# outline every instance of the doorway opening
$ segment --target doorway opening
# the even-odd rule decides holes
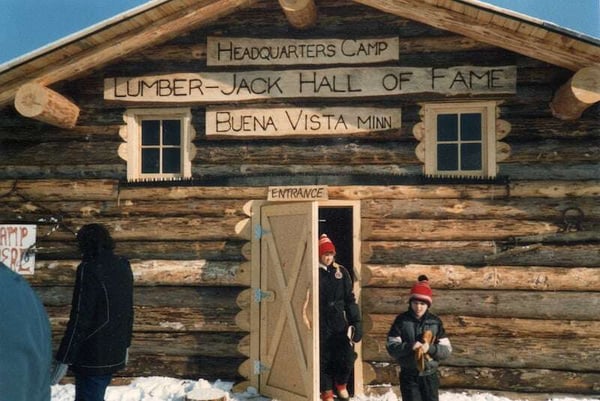
[[[340,264],[346,267],[352,277],[354,282],[356,278],[354,273],[353,230],[353,211],[351,207],[319,207],[318,213],[319,215],[319,231],[318,236],[324,233],[330,238],[335,245],[336,249],[336,261]]]
[[[357,205],[336,205],[335,203],[331,205],[322,205],[320,202],[318,210],[318,237],[324,233],[329,237],[336,247],[336,262],[344,266],[350,274],[353,282],[353,291],[360,306],[360,287],[359,278],[357,272],[360,267],[358,264],[359,259],[357,245],[354,240],[358,237],[359,216],[360,216]],[[362,393],[362,367],[361,344],[354,344],[354,350],[358,356],[351,374],[348,384],[348,391],[352,397],[357,393]]]

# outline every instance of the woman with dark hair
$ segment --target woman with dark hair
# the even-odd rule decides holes
[[[127,351],[131,343],[133,320],[133,277],[129,261],[122,257],[115,255],[113,251],[115,244],[108,231],[104,226],[97,224],[89,224],[82,227],[77,234],[77,240],[82,256],[82,260],[78,267],[69,321],[63,338],[56,356],[56,365],[53,377],[53,384],[58,383],[64,375],[69,364],[75,375],[76,396],[75,401],[103,401],[105,392],[112,379],[114,373],[125,367],[127,360]]]

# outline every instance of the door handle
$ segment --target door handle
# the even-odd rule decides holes
[[[307,289],[307,290],[305,302],[304,301],[302,313],[303,320],[308,330],[311,331],[311,326],[312,326],[307,313],[308,305],[310,301],[310,288]]]

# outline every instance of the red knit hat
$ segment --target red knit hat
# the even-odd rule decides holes
[[[430,307],[432,303],[432,293],[427,276],[421,274],[418,278],[418,282],[413,285],[410,292],[409,298],[409,302],[414,299],[422,301],[428,304]]]
[[[319,257],[326,253],[331,252],[335,254],[336,252],[335,247],[331,240],[330,240],[326,234],[322,234],[320,237],[319,242]]]

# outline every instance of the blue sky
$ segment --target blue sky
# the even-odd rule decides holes
[[[0,64],[7,62],[116,15],[145,3],[145,0],[0,0],[0,60]],[[600,39],[600,0],[489,0],[488,3],[529,15]]]

